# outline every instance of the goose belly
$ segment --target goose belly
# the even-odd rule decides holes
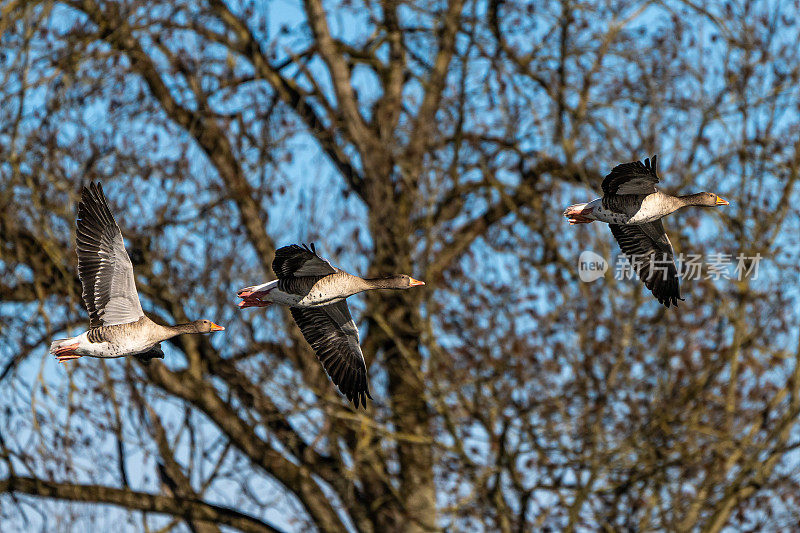
[[[339,297],[331,298],[322,291],[317,290],[313,287],[309,292],[304,295],[284,292],[276,287],[270,290],[268,294],[264,299],[268,300],[274,303],[291,307],[314,307],[331,304],[339,301],[345,298]]]
[[[267,295],[263,299],[280,305],[289,306],[296,306],[303,295],[294,294],[285,292],[276,287],[270,289]]]
[[[663,202],[658,193],[655,193],[647,196],[643,199],[637,211],[632,215],[627,223],[630,224],[643,224],[655,221],[661,218],[667,213]]]
[[[338,296],[332,297],[320,291],[314,291],[312,290],[295,304],[293,305],[296,307],[317,307],[336,303],[345,299],[345,297]]]
[[[629,216],[624,213],[617,212],[607,209],[603,206],[602,199],[597,199],[587,204],[585,210],[591,209],[591,213],[588,217],[604,222],[614,224],[625,224],[629,223]]]
[[[630,201],[627,206],[623,203],[617,208],[628,211],[627,213],[614,211],[606,208],[603,205],[602,199],[598,199],[587,204],[587,208],[593,208],[590,217],[594,217],[597,220],[613,224],[624,224],[636,225],[649,223],[662,218],[665,214],[664,206],[656,194],[652,194],[642,198],[637,207],[636,202]]]
[[[335,303],[344,299],[353,293],[342,294],[334,285],[332,275],[319,280],[312,284],[305,281],[301,278],[295,281],[289,281],[285,287],[290,293],[279,288],[277,280],[253,288],[253,294],[257,294],[260,299],[276,304],[292,307],[316,307]]]
[[[112,339],[97,342],[97,338],[92,339],[91,331],[84,334],[86,336],[85,341],[81,343],[81,347],[77,351],[78,354],[101,358],[115,358],[147,352],[159,343],[140,335],[136,335],[133,331],[129,332],[122,330],[113,332],[117,335],[106,335]]]
[[[352,295],[356,292],[349,282],[353,279],[348,275],[335,274],[321,278],[309,287],[304,287],[303,292],[305,293],[295,306],[300,307],[315,307],[333,304],[341,301]]]

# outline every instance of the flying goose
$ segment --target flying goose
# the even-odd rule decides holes
[[[607,222],[623,253],[627,256],[638,276],[659,302],[666,306],[677,305],[677,300],[683,300],[680,295],[677,269],[675,265],[673,248],[661,222],[661,218],[685,206],[704,206],[709,207],[729,205],[728,201],[713,193],[705,192],[682,196],[674,196],[658,191],[655,186],[659,181],[657,170],[657,155],[653,155],[652,160],[638,161],[618,165],[605,178],[602,183],[603,197],[590,202],[570,206],[564,212],[571,225],[598,221]]]
[[[347,306],[346,298],[363,291],[377,289],[404,289],[425,284],[406,275],[396,275],[384,278],[366,279],[352,275],[335,267],[317,255],[314,245],[310,247],[293,244],[276,250],[272,268],[278,279],[259,285],[243,288],[236,293],[243,300],[238,304],[240,308],[267,306],[274,303],[290,307],[290,312],[306,340],[311,346],[327,373],[340,390],[357,408],[361,405],[366,408],[366,399],[371,397],[368,386],[366,364],[361,350],[358,331]]]
[[[100,184],[93,184],[83,188],[78,209],[77,236],[78,273],[83,287],[82,296],[90,317],[89,330],[75,337],[53,340],[49,350],[61,362],[85,356],[104,358],[116,358],[134,354],[141,359],[164,358],[159,343],[183,333],[205,333],[224,330],[224,328],[208,320],[197,320],[191,323],[168,326],[159,325],[144,315],[135,285],[132,265],[124,246],[123,237],[109,209]]]

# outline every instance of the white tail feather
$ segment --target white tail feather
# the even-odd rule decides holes
[[[582,203],[578,204],[575,204],[568,207],[566,209],[563,213],[565,217],[568,217],[581,214],[588,204],[589,203]]]
[[[258,285],[247,287],[240,290],[236,293],[240,295],[243,293],[256,293],[265,291],[273,288],[277,286],[277,279],[272,281],[268,282]]]
[[[50,346],[49,353],[53,353],[60,347],[65,344],[74,343],[74,338],[64,338],[60,339],[56,339],[52,341]]]

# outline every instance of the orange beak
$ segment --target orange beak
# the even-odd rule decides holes
[[[419,286],[424,285],[426,284],[422,281],[417,280],[413,278],[410,278],[410,286]]]
[[[726,200],[718,196],[716,198],[716,205],[720,206],[729,205],[729,202]]]
[[[215,331],[223,331],[225,328],[216,324],[212,322],[211,325],[210,331],[214,332]]]

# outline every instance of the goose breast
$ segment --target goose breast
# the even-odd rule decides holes
[[[627,222],[629,224],[643,224],[655,221],[670,213],[671,211],[667,195],[660,192],[656,192],[645,196],[642,200],[639,208],[630,218]]]

